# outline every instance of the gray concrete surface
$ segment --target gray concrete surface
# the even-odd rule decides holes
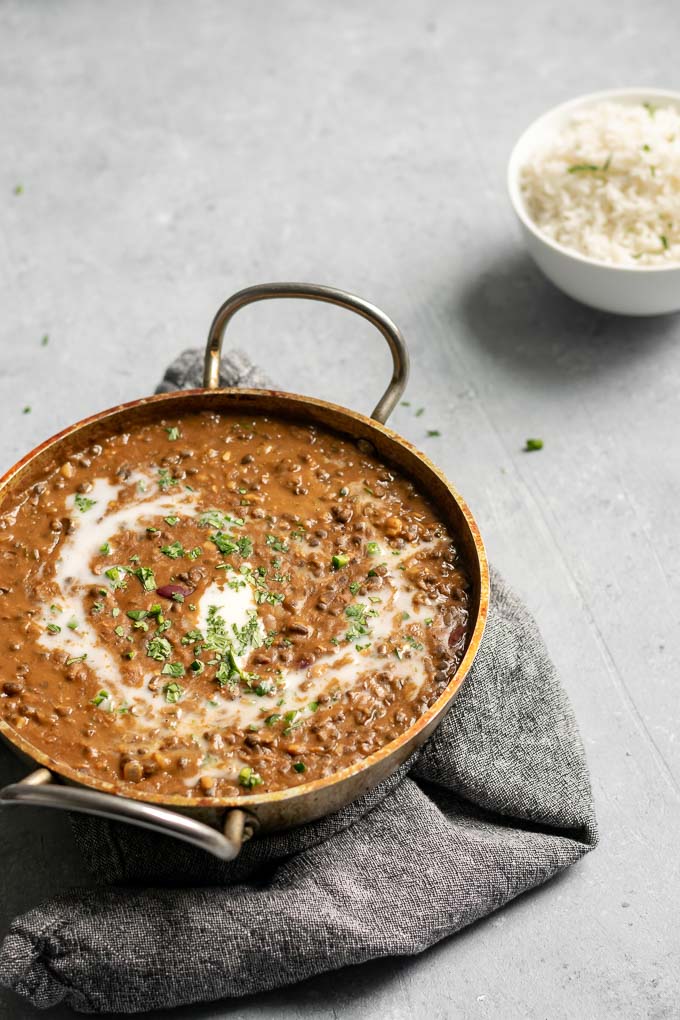
[[[75,419],[152,389],[166,361],[188,343],[201,343],[218,302],[240,286],[269,279],[309,279],[350,288],[382,305],[403,328],[412,350],[411,408],[399,407],[393,425],[421,446],[448,472],[477,513],[490,554],[534,609],[575,705],[590,759],[603,837],[597,853],[562,878],[416,959],[383,961],[244,1001],[178,1010],[176,1018],[397,1020],[403,1018],[664,1018],[678,1016],[678,862],[680,523],[680,318],[631,321],[596,313],[562,298],[533,268],[520,247],[504,191],[504,166],[515,136],[540,111],[579,92],[632,83],[680,88],[677,55],[680,8],[673,0],[537,2],[317,2],[51,2],[0,4],[0,211],[2,465],[7,466],[39,440]],[[246,311],[233,335],[287,387],[369,410],[383,385],[389,360],[372,333],[337,310],[287,304]],[[0,820],[0,924],[84,875],[64,818],[18,813]],[[0,1015],[11,1020],[38,1015],[9,994],[0,994]],[[520,452],[528,435],[545,439],[541,454]],[[21,768],[3,752],[1,778],[20,775]]]

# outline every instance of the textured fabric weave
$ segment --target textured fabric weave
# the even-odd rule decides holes
[[[450,713],[424,748],[390,780],[333,816],[291,831],[253,840],[235,862],[224,863],[182,844],[132,828],[81,816],[73,817],[76,838],[90,867],[116,884],[66,893],[32,910],[14,922],[0,953],[0,981],[42,1008],[64,1001],[83,1013],[137,1012],[244,994],[291,983],[314,974],[382,956],[418,953],[557,874],[595,846],[597,839],[587,767],[573,714],[532,617],[496,572],[492,574],[491,608],[483,645]],[[185,352],[170,368],[159,390],[200,385],[201,352]],[[243,355],[232,352],[226,359],[225,385],[265,385],[264,379]],[[252,966],[252,948],[257,946],[257,966]]]

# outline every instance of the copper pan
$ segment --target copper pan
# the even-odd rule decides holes
[[[336,289],[311,284],[277,283],[246,288],[228,299],[217,312],[208,337],[205,362],[204,388],[143,398],[100,413],[70,427],[35,448],[0,478],[0,506],[24,487],[26,475],[40,471],[101,438],[158,420],[203,410],[273,415],[328,427],[356,441],[369,444],[376,455],[414,481],[421,492],[431,500],[454,535],[472,581],[471,627],[465,656],[445,691],[407,731],[363,760],[328,777],[286,790],[227,798],[171,796],[128,790],[123,795],[112,783],[74,769],[33,746],[27,738],[0,718],[0,734],[26,761],[39,766],[23,780],[0,790],[0,805],[37,805],[93,814],[142,826],[196,845],[227,861],[237,856],[244,840],[257,833],[285,829],[331,814],[390,776],[432,733],[452,705],[479,648],[488,609],[489,583],[485,550],[475,521],[463,499],[429,459],[384,424],[402,395],[408,376],[408,352],[399,330],[383,312],[363,299]],[[387,340],[393,359],[393,377],[370,418],[334,404],[286,392],[219,388],[219,369],[222,341],[227,324],[238,310],[251,302],[283,297],[319,300],[349,309],[371,322]]]

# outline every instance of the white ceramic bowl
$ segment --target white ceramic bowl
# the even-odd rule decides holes
[[[680,93],[666,90],[629,88],[603,91],[582,96],[554,108],[533,122],[518,140],[511,154],[508,167],[508,185],[511,202],[518,218],[528,251],[541,270],[559,288],[573,298],[601,310],[628,315],[656,315],[680,310],[680,265],[631,267],[614,265],[588,257],[565,247],[543,234],[528,214],[520,188],[520,171],[535,149],[547,136],[568,122],[575,110],[605,100],[624,103],[647,102],[675,106],[680,112]]]

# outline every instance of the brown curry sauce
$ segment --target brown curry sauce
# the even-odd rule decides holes
[[[370,754],[405,731],[445,689],[463,656],[468,630],[469,581],[452,536],[412,483],[354,442],[325,429],[264,417],[246,421],[237,416],[204,412],[109,437],[32,480],[0,517],[0,716],[53,759],[126,789],[199,797],[279,790],[330,775]]]

